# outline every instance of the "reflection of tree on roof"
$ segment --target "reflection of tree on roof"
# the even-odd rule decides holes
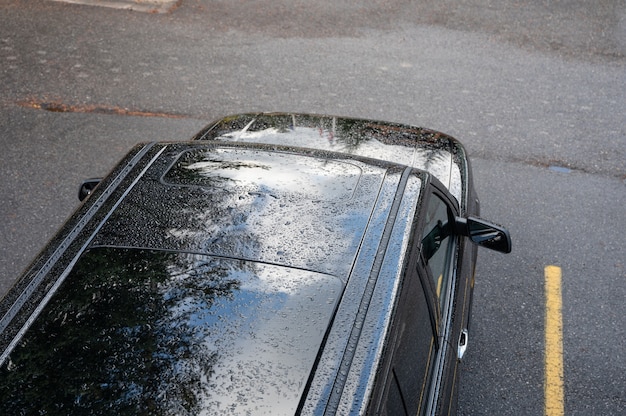
[[[71,409],[102,413],[129,414],[174,414],[195,413],[199,410],[207,387],[201,380],[210,374],[218,356],[217,349],[212,350],[199,341],[201,333],[190,333],[189,323],[195,318],[190,315],[207,314],[216,298],[231,296],[238,288],[238,281],[226,278],[231,273],[217,263],[198,265],[186,256],[136,250],[96,249],[85,255],[65,281],[60,291],[50,301],[50,313],[41,317],[15,350],[1,369],[3,383],[0,389],[0,412],[4,414],[38,413],[42,411],[55,414],[60,410],[76,414]],[[184,302],[193,302],[193,307],[185,307]]]

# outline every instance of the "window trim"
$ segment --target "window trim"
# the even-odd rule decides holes
[[[448,278],[446,283],[447,289],[445,293],[446,301],[441,304],[434,282],[434,278],[425,258],[424,259],[423,250],[420,237],[419,246],[419,260],[417,266],[420,276],[424,278],[422,284],[429,288],[427,298],[432,315],[435,317],[437,331],[436,336],[442,336],[439,332],[439,327],[444,317],[444,313],[450,302],[450,289],[454,286],[450,284],[456,277],[456,272],[458,252],[460,243],[458,236],[452,234],[450,244],[453,248],[449,250],[448,256],[455,259],[448,264],[453,266],[447,268],[446,273]],[[443,186],[438,184],[431,177],[431,181],[426,190],[425,195],[419,215],[419,230],[424,229],[426,218],[426,212],[431,199],[435,194],[446,205],[452,218],[459,214],[459,208],[456,200],[445,191]],[[454,271],[453,276],[449,275]]]

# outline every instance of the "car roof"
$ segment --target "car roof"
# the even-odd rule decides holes
[[[294,148],[242,143],[210,142],[160,144],[164,150],[152,165],[124,196],[94,239],[92,245],[131,247],[150,247],[238,258],[331,274],[345,279],[376,207],[397,193],[402,174],[408,168],[389,163],[320,151],[304,151]],[[418,192],[411,196],[417,200]],[[415,170],[414,175],[423,175]]]
[[[359,156],[285,146],[214,141],[155,143],[137,147],[99,186],[19,282],[3,304],[2,373],[12,388],[50,390],[48,378],[25,377],[21,371],[68,367],[48,399],[65,392],[77,382],[72,377],[85,377],[84,391],[72,393],[61,399],[106,405],[93,398],[109,394],[115,406],[150,405],[142,399],[171,410],[192,406],[218,408],[228,412],[294,413],[300,406],[318,407],[330,402],[341,362],[381,346],[386,331],[369,331],[361,349],[351,346],[360,336],[345,337],[365,322],[389,315],[403,265],[428,174],[410,167]],[[356,377],[373,377],[372,360],[355,360]],[[6,406],[28,405],[2,399]],[[304,391],[309,390],[306,403],[302,402]],[[97,359],[102,351],[111,353]]]
[[[437,131],[410,125],[380,121],[324,115],[292,113],[249,113],[229,116],[211,123],[193,138],[197,140],[221,140],[273,144],[303,148],[312,148],[368,157],[404,165],[427,171],[438,179],[457,200],[463,212],[466,203],[468,163],[464,147],[453,137]]]
[[[262,263],[199,254],[117,247],[95,247],[85,252],[71,270],[44,310],[0,369],[3,386],[0,405],[3,414],[18,414],[20,410],[49,410],[63,402],[70,410],[77,400],[83,401],[81,406],[93,413],[123,413],[129,409],[146,410],[152,406],[162,414],[180,414],[182,408],[192,415],[222,409],[224,414],[261,413],[282,414],[287,409],[295,413],[343,288],[343,282],[334,276]],[[33,399],[23,402],[6,394],[18,391],[30,391]],[[50,380],[55,368],[60,372]]]

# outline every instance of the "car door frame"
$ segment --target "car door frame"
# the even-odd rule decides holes
[[[459,290],[467,296],[467,288],[458,288],[459,264],[459,254],[466,239],[454,234],[451,235],[454,245],[449,254],[447,272],[450,277],[447,281],[449,287],[446,291],[447,299],[442,310],[436,291],[433,278],[424,261],[422,249],[422,231],[425,225],[425,212],[428,208],[429,199],[435,194],[444,202],[448,209],[449,222],[453,220],[460,212],[457,202],[436,179],[431,177],[429,183],[424,187],[423,197],[413,230],[414,236],[407,267],[403,279],[418,279],[425,298],[431,325],[434,353],[429,355],[428,369],[423,382],[422,394],[424,398],[419,409],[419,415],[447,414],[456,403],[455,399],[457,363],[457,350],[450,341],[461,330],[454,330],[464,324],[454,321],[454,309]],[[398,328],[394,328],[390,338],[386,356],[378,370],[380,375],[369,406],[369,412],[378,414],[386,397],[389,379],[393,376],[391,363],[394,359],[394,352],[399,341]],[[406,293],[402,289],[397,307],[402,307]],[[403,314],[398,310],[396,317]],[[446,330],[454,333],[447,335]]]
[[[445,300],[442,305],[436,293],[433,275],[424,258],[422,250],[418,264],[418,271],[427,295],[430,311],[436,322],[436,335],[439,346],[430,380],[427,405],[424,414],[431,415],[442,413],[448,414],[451,409],[456,407],[457,373],[458,369],[457,348],[457,343],[466,319],[468,297],[471,293],[468,287],[468,279],[461,267],[463,263],[461,256],[465,243],[464,238],[453,233],[451,236],[453,245],[447,257],[446,281]],[[425,213],[430,202],[430,198],[437,197],[448,207],[448,221],[453,221],[460,213],[459,205],[442,184],[432,177],[430,183],[426,190],[420,215],[421,221],[418,230],[423,230],[426,221]],[[460,316],[457,312],[460,307],[462,311]]]
[[[425,314],[415,317],[419,319],[424,319],[427,323],[430,336],[430,352],[424,364],[425,370],[421,385],[421,397],[418,408],[418,415],[424,415],[427,407],[431,381],[433,374],[432,368],[437,352],[440,348],[438,334],[438,315],[433,315],[433,301],[430,286],[424,286],[428,283],[423,277],[423,273],[419,268],[421,253],[421,238],[415,238],[412,243],[407,262],[403,275],[403,282],[396,301],[396,310],[391,327],[392,331],[389,336],[388,346],[385,351],[384,357],[378,369],[377,381],[368,408],[368,414],[386,414],[383,410],[389,394],[390,384],[395,376],[393,367],[400,342],[408,341],[402,337],[402,330],[403,322],[408,318],[407,309],[411,308],[412,296],[419,291],[425,300],[424,304]],[[414,226],[414,231],[420,230],[419,220],[421,216],[417,215],[418,220]]]

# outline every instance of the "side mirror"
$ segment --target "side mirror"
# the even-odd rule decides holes
[[[469,237],[472,242],[481,246],[497,251],[510,254],[512,246],[511,239],[509,233],[505,228],[490,222],[474,217],[462,218],[458,217],[455,219],[456,225],[456,230],[458,234]]]
[[[82,201],[88,197],[99,183],[100,183],[101,179],[102,178],[94,178],[92,179],[88,179],[84,181],[83,182],[79,188],[78,195],[79,200]]]

